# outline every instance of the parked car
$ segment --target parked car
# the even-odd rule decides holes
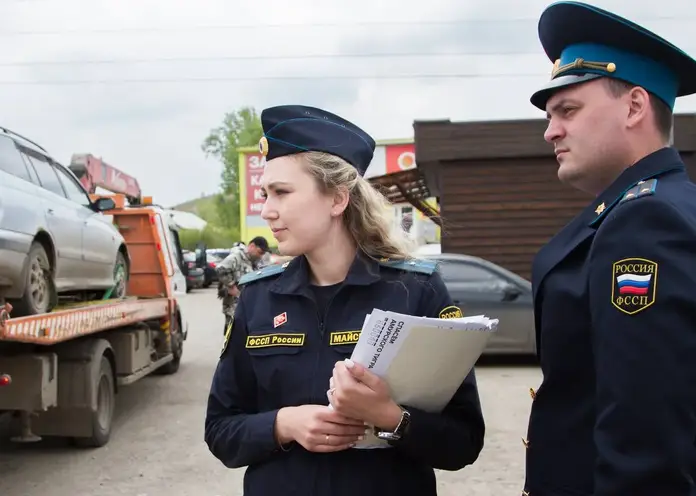
[[[207,288],[218,281],[218,275],[216,270],[217,264],[219,264],[223,259],[213,254],[208,253],[207,258],[207,265],[204,270],[204,282],[203,287]]]
[[[460,307],[464,315],[484,315],[499,319],[499,326],[497,332],[493,334],[483,354],[536,354],[536,340],[531,282],[493,263],[480,258],[466,255],[441,253],[442,254],[420,254],[420,258],[437,260],[440,264],[438,269],[456,305]]]
[[[124,297],[126,291],[130,259],[124,240],[111,218],[102,212],[116,207],[112,199],[102,198],[93,201],[70,170],[57,162],[40,146],[8,130],[0,129],[0,300],[6,299],[13,304],[13,316],[30,315],[48,312],[55,306],[59,295],[92,293],[97,292],[103,296],[107,292],[114,298]]]
[[[197,257],[195,252],[188,251],[184,251],[183,255],[184,265],[183,269],[186,279],[186,291],[188,292],[192,289],[200,288],[204,286],[205,279],[204,270],[203,268],[197,266]]]

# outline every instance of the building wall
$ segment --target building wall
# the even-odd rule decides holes
[[[454,161],[443,164],[442,171],[443,199],[441,209],[444,225],[442,237],[442,251],[478,256],[498,264],[526,278],[531,277],[531,262],[539,248],[591,200],[588,196],[561,185],[556,178],[557,166],[554,159],[538,158],[475,161],[464,164]]]

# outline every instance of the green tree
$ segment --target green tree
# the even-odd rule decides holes
[[[203,143],[202,148],[207,156],[213,156],[220,160],[223,166],[221,177],[221,185],[222,193],[215,198],[215,205],[222,228],[239,230],[240,222],[239,215],[240,207],[238,171],[239,153],[239,148],[255,146],[263,134],[260,118],[253,107],[243,107],[233,112],[225,114],[222,125],[213,129]]]
[[[209,224],[202,230],[179,230],[179,236],[182,248],[183,249],[194,251],[200,241],[210,248],[227,248],[232,247],[235,242],[239,241],[239,231],[235,229],[226,229]]]

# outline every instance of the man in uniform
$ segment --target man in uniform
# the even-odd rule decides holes
[[[251,240],[247,246],[242,245],[234,248],[226,258],[215,268],[218,275],[218,296],[222,301],[223,314],[225,315],[225,332],[234,315],[235,310],[239,295],[238,281],[245,273],[258,269],[258,263],[269,250],[269,246],[267,241],[263,236],[258,236]]]
[[[539,35],[546,54],[554,63],[551,82],[534,94],[530,102],[547,113],[548,125],[544,138],[553,145],[559,165],[558,176],[562,182],[596,198],[539,252],[532,267],[537,346],[544,378],[538,391],[530,390],[533,401],[526,440],[526,479],[523,494],[531,496],[582,495],[607,496],[696,496],[696,269],[696,186],[690,181],[679,153],[670,146],[675,98],[696,92],[696,61],[660,37],[631,22],[603,10],[576,2],[559,2],[545,9],[539,23]]]

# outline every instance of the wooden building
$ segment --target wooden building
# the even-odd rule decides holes
[[[414,122],[417,170],[409,171],[401,184],[388,185],[392,195],[420,205],[418,197],[433,196],[439,198],[442,252],[467,254],[485,258],[529,279],[533,257],[540,248],[590,202],[592,198],[560,183],[557,177],[557,164],[552,147],[542,138],[547,123],[542,119],[481,122],[419,121]],[[696,115],[675,115],[675,146],[682,154],[692,177],[696,179]]]

